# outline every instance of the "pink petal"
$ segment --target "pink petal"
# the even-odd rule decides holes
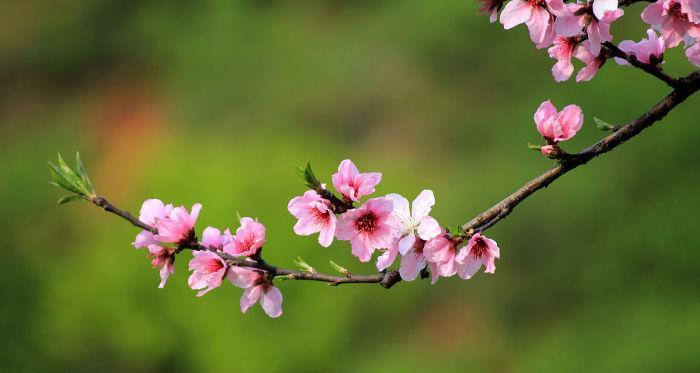
[[[259,286],[254,286],[246,288],[240,300],[240,304],[241,310],[244,313],[257,302],[261,295],[262,291],[262,285],[257,285]]]
[[[279,317],[282,313],[281,305],[283,300],[282,295],[279,289],[273,286],[261,295],[260,302],[262,307],[267,315],[273,318]]]
[[[592,7],[594,15],[599,19],[603,19],[606,11],[615,11],[618,7],[618,0],[595,0]]]
[[[531,18],[526,22],[530,32],[530,36],[532,41],[537,44],[541,43],[545,38],[547,30],[550,20],[550,15],[548,11],[541,7],[535,7],[532,12]]]
[[[416,198],[412,203],[413,218],[418,221],[428,216],[431,210],[435,203],[435,198],[433,192],[430,190],[423,190]]]
[[[411,251],[402,257],[399,272],[402,279],[406,281],[411,281],[415,280],[422,269],[425,268],[426,264],[425,258],[421,255],[416,255],[414,251]]]
[[[506,4],[502,12],[501,11],[500,21],[503,25],[505,29],[510,29],[520,24],[527,22],[531,18],[533,11],[533,7],[527,2],[519,0],[512,0]]]
[[[251,287],[260,275],[256,272],[242,267],[231,266],[227,272],[227,277],[232,284],[240,288],[245,289]]]
[[[398,243],[398,250],[401,254],[402,255],[406,255],[407,252],[412,248],[415,243],[416,238],[414,234],[413,233],[409,233],[400,239]]]

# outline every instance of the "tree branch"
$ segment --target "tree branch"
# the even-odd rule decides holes
[[[613,133],[577,154],[572,154],[560,159],[558,164],[524,185],[509,196],[462,226],[464,231],[482,231],[488,229],[507,216],[518,204],[537,191],[548,186],[557,179],[568,172],[586,163],[592,159],[617,147],[638,134],[664,117],[674,108],[700,89],[700,69],[679,80],[678,87],[649,110],[628,124],[623,126]]]
[[[213,251],[232,266],[246,267],[265,271],[273,278],[277,276],[284,276],[288,279],[295,280],[306,280],[326,282],[333,286],[350,283],[378,283],[383,287],[389,289],[401,280],[399,272],[395,270],[373,275],[358,275],[350,274],[343,276],[335,276],[312,272],[305,272],[282,268],[278,268],[265,262],[261,257],[254,259],[234,256],[220,251]],[[105,198],[97,195],[96,197],[89,199],[90,202],[108,212],[115,214],[135,226],[155,234],[159,233],[157,229],[142,222],[130,213],[115,206]],[[180,246],[178,251],[184,249],[189,249],[194,251],[209,250],[198,242],[192,242]]]

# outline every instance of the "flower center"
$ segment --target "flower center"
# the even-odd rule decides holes
[[[668,10],[668,14],[669,14],[674,18],[684,21],[688,21],[688,19],[687,14],[681,12],[681,4],[677,2],[676,2],[672,4]]]
[[[483,238],[479,237],[475,240],[475,244],[472,247],[470,254],[475,258],[479,258],[483,256],[487,253],[488,249],[488,245],[486,243]]]
[[[375,215],[371,212],[367,212],[356,220],[356,228],[358,232],[372,233],[376,229],[377,223],[377,219]]]
[[[214,273],[218,271],[224,267],[224,266],[220,261],[216,260],[210,260],[205,267],[205,271],[208,273]]]
[[[423,240],[419,238],[418,237],[415,241],[413,248],[415,256],[419,257],[423,255],[423,251],[426,241]]]

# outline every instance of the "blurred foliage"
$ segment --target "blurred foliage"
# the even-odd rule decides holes
[[[313,237],[294,236],[286,203],[305,189],[294,168],[310,159],[317,177],[326,183],[340,160],[351,157],[362,170],[384,172],[378,193],[399,192],[412,199],[422,188],[433,188],[438,199],[433,215],[448,226],[465,222],[550,165],[550,161],[527,149],[527,142],[539,142],[531,116],[541,101],[551,98],[557,107],[578,103],[588,116],[582,132],[565,146],[573,152],[601,137],[592,117],[619,125],[643,112],[667,92],[665,85],[638,71],[609,62],[592,83],[554,83],[548,70],[554,62],[531,45],[524,26],[507,33],[475,13],[476,6],[468,0],[305,1],[219,0],[164,2],[66,0],[59,3],[9,0],[0,17],[0,187],[2,234],[0,370],[5,372],[308,371],[372,372],[389,371],[699,371],[700,360],[695,341],[700,329],[698,208],[698,151],[700,100],[694,97],[640,137],[571,174],[524,202],[511,216],[489,232],[503,248],[496,276],[479,275],[469,281],[446,279],[431,287],[426,280],[399,284],[389,292],[378,286],[327,286],[315,283],[282,282],[284,315],[271,320],[257,307],[243,315],[238,308],[240,290],[226,285],[198,300],[187,286],[186,257],[178,258],[175,274],[163,291],[144,253],[129,246],[136,232],[131,226],[80,201],[57,208],[58,192],[49,185],[45,162],[80,149],[96,190],[121,207],[137,212],[143,199],[154,197],[184,205],[205,204],[198,226],[236,227],[235,213],[257,217],[268,226],[267,260],[290,268],[298,255],[319,270],[330,272],[330,259],[356,273],[372,273],[374,266],[357,264],[345,242],[321,249]],[[613,29],[617,40],[644,37],[639,3]],[[678,48],[667,54],[667,71],[677,75],[691,70]]]

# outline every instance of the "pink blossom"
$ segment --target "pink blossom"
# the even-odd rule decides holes
[[[506,4],[500,17],[500,21],[503,25],[505,29],[510,29],[525,22],[530,32],[531,40],[540,48],[548,46],[554,36],[553,29],[554,16],[561,16],[565,14],[566,8],[562,0],[513,0]]]
[[[156,228],[156,220],[164,219],[168,217],[172,209],[172,204],[165,205],[161,200],[155,199],[147,199],[143,204],[140,211],[139,220],[147,225]],[[145,248],[151,245],[157,245],[160,243],[154,238],[154,234],[147,230],[143,230],[137,235],[135,240],[132,244],[137,248]]]
[[[293,198],[288,205],[288,209],[291,214],[298,219],[294,227],[294,232],[299,235],[309,235],[320,232],[319,239],[320,246],[326,247],[330,246],[334,237],[336,225],[336,217],[330,205],[329,201],[323,198],[315,190],[308,190],[304,195]]]
[[[413,246],[402,256],[399,271],[402,280],[407,281],[411,281],[415,280],[423,269],[428,267],[431,273],[431,283],[434,284],[438,280],[440,272],[436,263],[430,262],[427,261],[423,253],[426,242],[420,238],[415,241]]]
[[[218,255],[211,251],[193,251],[193,257],[189,263],[189,270],[193,271],[188,280],[188,286],[194,290],[201,290],[196,294],[199,297],[220,286],[227,271],[227,263]]]
[[[350,240],[352,248],[352,254],[359,258],[360,261],[365,262],[369,261],[374,251],[380,248],[387,248],[391,245],[393,238],[399,233],[399,223],[396,218],[392,215],[393,205],[392,201],[388,198],[373,198],[366,201],[365,204],[358,208],[350,210],[339,216],[336,232],[336,237],[340,240]]]
[[[561,141],[567,140],[574,136],[581,127],[583,122],[583,114],[580,107],[576,105],[568,105],[558,113],[556,109],[549,100],[542,103],[536,112],[534,118],[538,131],[547,142],[551,145]]]
[[[212,227],[206,227],[202,234],[201,244],[206,247],[212,250],[219,251],[223,250],[223,247],[228,244],[231,240],[231,235],[228,229],[222,235],[219,229]]]
[[[481,2],[482,4],[479,10],[479,13],[485,15],[489,15],[489,19],[492,24],[497,20],[498,16],[498,12],[503,8],[504,4],[504,0],[477,0],[477,2]]]
[[[626,40],[619,43],[618,48],[627,53],[633,53],[640,62],[656,65],[663,63],[663,57],[665,49],[664,39],[663,36],[659,37],[653,29],[647,30],[648,38],[636,43],[630,40]],[[629,65],[629,62],[620,58],[615,58],[616,62],[621,65]]]
[[[236,286],[245,290],[240,300],[241,312],[246,313],[249,308],[259,301],[263,309],[267,315],[274,318],[279,317],[282,313],[281,303],[283,299],[280,290],[274,286],[266,273],[239,267],[230,267],[228,273],[227,278]]]
[[[162,219],[156,218],[155,225],[159,233],[154,236],[157,241],[168,243],[179,243],[183,241],[194,239],[194,227],[199,213],[201,209],[202,205],[198,203],[192,206],[191,213],[188,213],[185,207],[181,206],[172,209],[167,217]]]
[[[244,217],[240,219],[241,226],[237,230],[235,235],[230,238],[230,242],[223,247],[224,252],[237,256],[251,256],[257,254],[258,252],[265,242],[265,226],[249,217]]]
[[[357,202],[362,196],[366,196],[375,192],[375,187],[381,180],[381,173],[376,172],[364,173],[360,173],[352,161],[348,159],[341,162],[338,168],[338,172],[332,175],[332,182],[335,189],[342,194],[345,199],[350,201]]]
[[[596,0],[591,4],[567,4],[567,13],[563,16],[556,19],[554,26],[555,31],[557,35],[570,37],[580,35],[585,28],[590,44],[591,53],[597,56],[600,52],[601,48],[601,43],[612,41],[612,36],[610,30],[611,23],[619,18],[624,14],[623,10],[617,8],[617,0]]]
[[[557,60],[557,62],[552,68],[552,73],[555,80],[559,82],[568,80],[573,72],[574,68],[571,59],[576,48],[579,45],[581,38],[577,36],[568,37],[558,36],[554,40],[554,45],[548,49],[549,56]]]
[[[555,147],[552,145],[545,145],[540,148],[541,153],[546,156],[550,156],[555,151]]]
[[[660,0],[647,6],[642,13],[642,19],[659,31],[665,42],[666,47],[671,48],[677,46],[685,37],[700,38],[700,19],[697,18],[700,11],[700,1],[696,0]]]
[[[149,253],[152,259],[152,266],[155,268],[160,268],[160,273],[161,281],[158,288],[163,288],[165,285],[170,275],[174,273],[174,268],[175,248],[163,247],[156,245],[151,245],[148,247]]]
[[[484,236],[480,233],[475,233],[470,239],[466,247],[461,250],[457,256],[458,270],[458,275],[463,279],[469,279],[480,269],[482,265],[486,267],[485,273],[495,273],[495,259],[500,258],[500,251],[495,241]]]
[[[685,50],[686,57],[690,60],[689,61],[699,67],[700,67],[700,41],[698,41],[690,47]]]
[[[423,250],[423,255],[426,260],[435,264],[436,276],[447,277],[454,275],[457,271],[456,261],[457,251],[457,247],[455,241],[447,237],[443,230],[441,234],[425,243]]]
[[[591,52],[591,45],[590,41],[585,41],[575,50],[575,57],[585,63],[586,67],[582,68],[577,75],[576,80],[578,82],[591,80],[597,73],[602,66],[606,61],[606,57],[604,52],[601,52],[596,55]]]

